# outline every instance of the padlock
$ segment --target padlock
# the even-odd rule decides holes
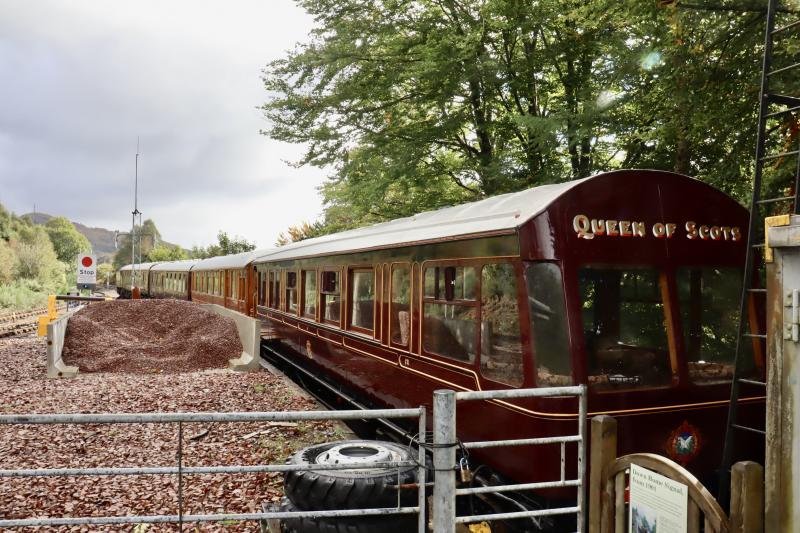
[[[466,457],[462,457],[459,463],[459,467],[460,479],[462,483],[470,483],[472,479],[472,473],[469,467],[468,462]]]

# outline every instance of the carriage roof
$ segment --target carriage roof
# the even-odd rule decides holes
[[[193,271],[221,270],[226,269],[239,269],[244,268],[253,261],[257,254],[266,252],[266,250],[253,251],[214,257],[198,260],[192,270]]]
[[[198,263],[198,259],[190,259],[188,260],[180,260],[176,261],[155,263],[151,270],[151,271],[188,272]]]
[[[157,264],[156,262],[148,262],[144,263],[136,263],[137,270],[149,270],[153,266]],[[119,270],[120,272],[124,271],[128,271],[132,270],[133,264],[123,265]]]
[[[254,260],[261,262],[340,253],[391,246],[409,245],[428,241],[445,240],[492,234],[513,232],[520,226],[543,211],[556,199],[574,187],[595,177],[591,177],[563,183],[543,185],[518,192],[504,194],[474,202],[421,213],[412,216],[290,244],[258,255]]]

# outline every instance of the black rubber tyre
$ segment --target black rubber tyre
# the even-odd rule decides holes
[[[284,489],[287,496],[296,507],[302,510],[317,510],[350,509],[397,506],[398,498],[397,484],[412,483],[416,481],[416,467],[403,467],[399,469],[359,469],[355,464],[353,470],[327,470],[287,472],[284,478]],[[287,464],[310,465],[318,464],[317,458],[335,447],[347,446],[368,448],[377,446],[390,451],[394,458],[388,460],[409,460],[413,457],[407,448],[391,442],[353,440],[321,444],[301,450],[287,460]],[[401,496],[400,501],[403,506],[416,505],[417,489],[400,490]]]
[[[390,515],[388,516],[354,517],[330,518],[299,518],[283,520],[283,533],[407,533],[416,531],[417,525],[417,515]],[[299,511],[288,498],[283,498],[280,508],[281,512],[294,512]]]

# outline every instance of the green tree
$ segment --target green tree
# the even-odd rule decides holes
[[[297,242],[321,235],[322,227],[322,223],[318,222],[311,224],[307,222],[300,223],[302,224],[290,226],[285,233],[283,232],[279,235],[275,246],[283,246],[290,243]]]
[[[148,219],[143,222],[141,226],[136,226],[137,241],[136,256],[137,261],[147,262],[150,252],[159,245],[161,239],[161,235],[152,219]],[[113,264],[116,270],[125,265],[131,263],[131,237],[130,233],[126,233],[118,239],[118,247],[117,252],[114,257]]]
[[[97,268],[97,280],[98,284],[105,283],[107,279],[112,285],[115,281],[115,271],[113,265],[110,263],[100,263]]]
[[[169,246],[162,243],[151,250],[147,255],[147,260],[151,262],[175,261],[189,258],[188,255],[180,246]]]
[[[53,217],[46,222],[45,229],[53,245],[59,260],[65,263],[70,264],[74,263],[79,253],[91,251],[91,245],[89,241],[85,236],[78,232],[74,225],[66,217]]]
[[[0,284],[6,284],[11,283],[14,279],[14,275],[17,261],[16,256],[11,246],[4,240],[0,238]]]
[[[15,267],[15,277],[24,279],[33,280],[39,283],[43,290],[54,290],[64,285],[66,265],[58,261],[58,257],[47,233],[41,226],[31,226],[23,228],[20,232],[20,239],[12,242],[17,261]]]
[[[308,148],[297,164],[333,169],[329,180],[320,188],[325,206],[324,231],[333,231],[546,183],[568,180],[615,168],[656,168],[692,174],[742,198],[750,183],[764,23],[764,5],[745,2],[621,2],[610,0],[541,0],[533,4],[519,0],[422,0],[412,3],[395,0],[296,0],[316,21],[308,40],[265,68],[263,80],[269,96],[262,109],[269,124],[263,133],[277,140],[302,144]]]
[[[226,232],[220,230],[217,235],[217,243],[209,245],[208,247],[202,247],[194,246],[190,252],[190,257],[199,259],[241,253],[251,251],[255,249],[255,244],[248,241],[242,237],[237,236],[233,237],[229,236]]]

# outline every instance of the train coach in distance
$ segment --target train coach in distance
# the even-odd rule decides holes
[[[620,170],[564,183],[543,186],[266,250],[198,261],[190,266],[140,265],[142,283],[161,287],[150,278],[162,272],[189,270],[188,299],[221,305],[262,319],[276,350],[269,352],[362,405],[377,407],[430,406],[435,389],[473,390],[588,385],[588,415],[611,414],[619,421],[619,453],[652,452],[672,457],[713,487],[713,469],[720,464],[738,329],[738,312],[746,247],[747,210],[727,195],[693,178],[663,171]],[[528,438],[574,434],[578,414],[574,399],[550,397],[498,402],[466,402],[458,408],[458,437],[465,441]],[[558,480],[561,466],[558,445],[472,451],[470,460],[520,482]],[[764,392],[743,387],[740,421],[764,417]],[[743,435],[736,459],[763,460],[763,443],[757,435]],[[764,340],[753,338],[748,362],[753,378],[764,374]],[[763,325],[763,302],[752,301],[750,323]],[[539,496],[557,499],[574,495],[574,489],[554,489]],[[121,271],[122,294],[131,272]],[[575,463],[567,466],[567,476],[574,476]]]
[[[748,222],[748,211],[727,195],[695,179],[664,171],[624,170],[531,189],[300,242],[258,254],[252,261],[256,277],[256,314],[279,336],[282,356],[366,405],[378,407],[430,406],[434,389],[481,390],[587,384],[589,415],[608,414],[619,419],[619,453],[652,452],[669,456],[709,482],[720,463],[738,326],[738,311],[746,244],[742,236]],[[575,433],[576,402],[560,397],[500,402],[466,402],[458,411],[459,438],[466,441],[543,437]],[[492,452],[473,451],[471,457],[505,476],[522,482],[559,479],[559,446],[509,448]],[[745,390],[742,418],[764,417],[763,393]],[[764,373],[763,340],[753,339],[750,364],[753,374]],[[763,460],[763,446],[756,436],[739,447],[743,458]],[[551,491],[542,496],[559,498],[567,492]],[[764,321],[751,304],[753,322]]]

